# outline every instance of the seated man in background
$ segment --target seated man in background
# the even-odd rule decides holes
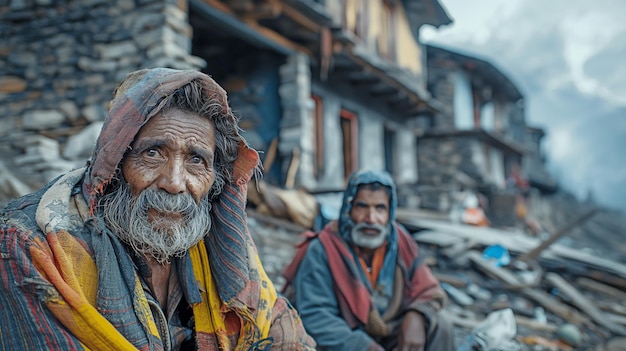
[[[379,350],[454,351],[453,328],[438,314],[446,299],[446,295],[420,255],[417,243],[395,220],[397,197],[394,183],[389,174],[382,172],[363,171],[352,174],[345,192],[338,221],[331,222],[318,234],[307,232],[308,240],[301,246],[292,262],[283,272],[287,282],[285,293],[295,293],[292,300],[300,313],[306,330],[316,341],[320,350],[348,351]]]
[[[85,168],[74,170],[56,179],[38,192],[13,200],[0,214],[0,311],[0,349],[23,350],[270,350],[314,350],[314,342],[306,333],[296,312],[275,290],[262,267],[246,224],[245,207],[247,183],[259,168],[258,153],[247,146],[227,101],[226,92],[210,77],[200,72],[158,68],[132,72],[117,88],[91,160]]]

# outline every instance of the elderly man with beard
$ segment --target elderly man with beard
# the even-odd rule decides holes
[[[264,271],[246,225],[245,207],[247,183],[259,170],[258,153],[250,148],[240,134],[236,119],[228,105],[225,91],[208,76],[200,72],[159,68],[132,72],[117,88],[91,160],[86,167],[62,175],[39,191],[14,200],[0,213],[0,349],[20,350],[300,350],[314,350],[315,344],[306,333],[296,312],[276,291]]]
[[[360,171],[351,175],[344,195],[339,219],[330,223],[319,233],[308,232],[306,241],[301,244],[292,263],[283,272],[287,282],[284,290],[292,299],[300,313],[306,330],[317,342],[319,350],[356,351],[366,350],[431,351],[455,351],[452,326],[439,313],[447,297],[429,269],[424,263],[417,244],[401,225],[394,220],[397,204],[395,185],[388,172]]]

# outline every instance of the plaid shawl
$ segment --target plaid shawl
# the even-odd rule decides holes
[[[0,225],[0,274],[5,278],[0,286],[0,304],[2,308],[0,346],[26,345],[31,349],[43,349],[52,347],[77,348],[76,341],[67,334],[65,327],[85,348],[103,350],[162,350],[163,345],[132,260],[121,243],[94,215],[98,198],[113,178],[124,153],[141,127],[160,110],[163,97],[193,80],[199,80],[208,94],[216,99],[228,112],[225,118],[234,118],[226,103],[226,94],[211,78],[199,72],[153,69],[132,73],[118,89],[95,150],[92,164],[86,168],[68,173],[38,193],[16,200],[4,211]],[[212,209],[214,220],[210,233],[177,264],[179,277],[186,299],[193,308],[198,349],[243,350],[266,349],[272,345],[286,345],[290,349],[311,349],[314,344],[305,332],[297,315],[276,293],[262,266],[246,225],[245,207],[247,184],[258,167],[258,154],[240,138],[237,162],[230,178]],[[41,300],[48,309],[41,309]]]

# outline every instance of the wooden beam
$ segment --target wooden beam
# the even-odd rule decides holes
[[[570,323],[578,325],[591,326],[592,324],[590,320],[571,307],[563,303],[562,303],[552,296],[541,290],[526,288],[521,291],[522,294],[538,303],[547,310],[557,315],[566,320]]]
[[[481,254],[478,251],[472,250],[466,253],[468,259],[478,266],[479,269],[485,273],[490,276],[495,278],[511,287],[520,287],[524,284],[513,274],[509,271],[503,268],[495,266],[495,265],[483,258]]]
[[[577,285],[588,289],[597,292],[601,293],[615,299],[622,301],[626,301],[626,292],[609,285],[598,282],[589,278],[581,277],[576,280]]]
[[[256,31],[267,38],[274,41],[279,44],[292,49],[293,50],[298,51],[305,54],[310,57],[312,56],[311,50],[293,42],[280,34],[266,27],[259,25],[256,21],[248,20],[244,19],[243,22]]]
[[[274,19],[280,16],[282,12],[281,3],[269,2],[271,3],[263,3],[255,6],[249,10],[241,13],[243,18],[250,19],[256,21],[266,19]]]
[[[282,3],[282,10],[283,14],[307,29],[312,32],[319,33],[321,29],[321,26],[304,15],[295,9],[291,6],[285,3]]]
[[[392,77],[390,77],[387,73],[376,67],[370,63],[366,60],[350,52],[347,52],[346,55],[353,61],[357,63],[361,66],[366,70],[370,72],[379,77],[380,80],[400,91],[406,94],[411,102],[416,103],[423,102],[423,98],[418,95],[418,93],[409,88]]]
[[[580,310],[584,312],[592,318],[596,323],[605,327],[614,333],[619,335],[626,336],[626,328],[623,326],[613,322],[607,318],[606,314],[599,310],[592,301],[579,292],[576,288],[556,273],[547,273],[544,278],[553,286],[559,289],[564,294],[569,297],[572,303]]]
[[[230,8],[222,2],[215,0],[202,0],[203,2],[226,15],[229,15],[237,19],[266,38],[273,41],[278,44],[288,48],[305,54],[310,57],[312,56],[311,50],[296,43],[276,32],[266,27],[260,25],[255,20],[243,18],[239,16]]]
[[[517,260],[522,261],[536,260],[539,255],[547,248],[553,243],[569,231],[579,225],[593,216],[598,210],[596,207],[570,223],[553,234],[546,240],[532,250],[522,255]]]
[[[227,6],[223,3],[217,0],[202,0],[203,2],[212,7],[220,11],[234,16],[235,15],[231,8]]]

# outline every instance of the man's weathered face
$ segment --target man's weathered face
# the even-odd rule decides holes
[[[378,247],[383,244],[388,233],[387,226],[389,222],[390,198],[385,189],[372,190],[365,188],[358,191],[352,203],[352,207],[350,212],[350,216],[355,225],[352,230],[352,240],[354,244],[361,247],[373,249]]]
[[[156,115],[140,130],[133,143],[130,151],[123,161],[122,170],[124,178],[130,186],[132,193],[137,196],[146,189],[152,189],[161,190],[170,194],[190,194],[197,203],[208,193],[216,178],[214,167],[215,143],[215,131],[212,123],[206,118],[178,109],[169,109]],[[173,214],[161,213],[150,213],[150,215],[170,216]]]
[[[132,246],[137,253],[151,256],[163,263],[174,256],[182,255],[206,235],[211,227],[209,192],[216,178],[213,166],[213,160],[215,148],[214,129],[208,119],[177,109],[170,109],[153,117],[140,131],[122,165],[123,176],[126,182],[121,182],[118,188],[105,195],[101,201],[103,215],[110,229],[123,241]]]

